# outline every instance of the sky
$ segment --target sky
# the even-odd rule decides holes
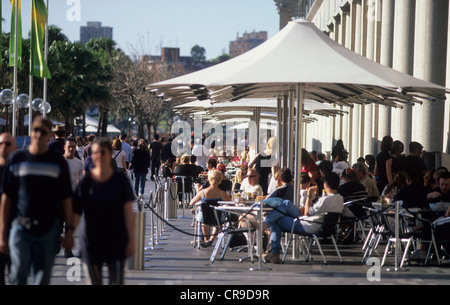
[[[206,49],[206,59],[212,59],[229,52],[229,42],[235,40],[238,34],[263,31],[267,31],[269,39],[279,31],[279,17],[274,0],[127,0],[49,0],[49,24],[58,26],[71,41],[80,41],[80,26],[85,26],[88,21],[99,21],[104,26],[113,27],[113,38],[121,49],[128,54],[135,55],[147,54],[160,55],[160,47],[179,47],[181,56],[190,56],[191,48],[196,44]],[[22,18],[23,36],[27,37],[30,27],[30,12],[31,0],[22,0]],[[2,0],[2,16],[5,20],[1,23],[3,32],[10,32],[11,5],[9,0]]]

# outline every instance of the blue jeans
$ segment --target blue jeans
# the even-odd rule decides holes
[[[146,179],[147,173],[143,173],[139,174],[135,174],[135,181],[134,186],[135,194],[144,194]]]
[[[276,254],[280,254],[281,250],[281,238],[282,232],[291,232],[292,224],[295,218],[301,216],[301,212],[292,202],[288,200],[284,200],[275,210],[271,211],[264,221],[271,229],[271,234],[270,238],[271,242],[271,249],[272,253]],[[305,232],[299,221],[296,221],[295,231]]]
[[[13,221],[10,233],[9,244],[11,264],[10,275],[10,285],[25,285],[30,271],[34,285],[48,285],[50,281],[52,269],[56,253],[57,246],[59,241],[58,237],[59,231],[59,222],[56,222],[50,231],[40,236],[31,236],[26,229],[15,221]]]

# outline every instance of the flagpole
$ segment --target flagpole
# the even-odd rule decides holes
[[[42,113],[44,118],[46,117],[45,104],[46,106],[47,98],[47,85],[48,81],[47,77],[44,76],[44,80],[43,97],[43,102]],[[45,61],[47,64],[48,50],[48,17],[45,26],[45,38],[44,57]],[[47,12],[49,9],[49,0],[47,0],[46,7],[47,5]]]
[[[31,74],[29,77],[29,107],[28,126],[28,136],[31,136],[32,118],[32,114],[33,108],[32,110],[33,92],[33,77]]]
[[[17,87],[18,61],[18,23],[19,17],[18,19],[19,9],[18,0],[16,0],[15,3],[15,39],[14,44],[15,42],[14,61],[14,65],[13,86],[13,105],[12,126],[12,136],[15,137],[16,135],[16,109]]]

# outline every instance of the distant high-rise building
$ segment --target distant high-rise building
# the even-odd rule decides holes
[[[266,31],[262,31],[258,32],[253,31],[252,33],[244,33],[242,37],[238,36],[236,40],[230,42],[230,57],[235,57],[240,55],[252,49],[266,41],[268,35]]]
[[[111,27],[106,27],[102,26],[101,22],[87,22],[87,26],[81,26],[80,29],[80,41],[81,43],[86,44],[90,39],[97,38],[108,38],[113,39],[113,28]]]

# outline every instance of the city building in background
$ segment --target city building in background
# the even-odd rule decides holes
[[[241,36],[237,35],[236,41],[231,41],[229,47],[229,54],[231,58],[238,56],[254,48],[268,40],[267,39],[268,35],[266,31],[262,31],[258,32],[254,31],[251,33],[245,33]]]
[[[101,22],[87,22],[87,26],[81,26],[80,29],[80,41],[82,44],[86,44],[90,39],[97,38],[108,38],[113,39],[113,29],[112,27],[108,27],[102,26]]]

